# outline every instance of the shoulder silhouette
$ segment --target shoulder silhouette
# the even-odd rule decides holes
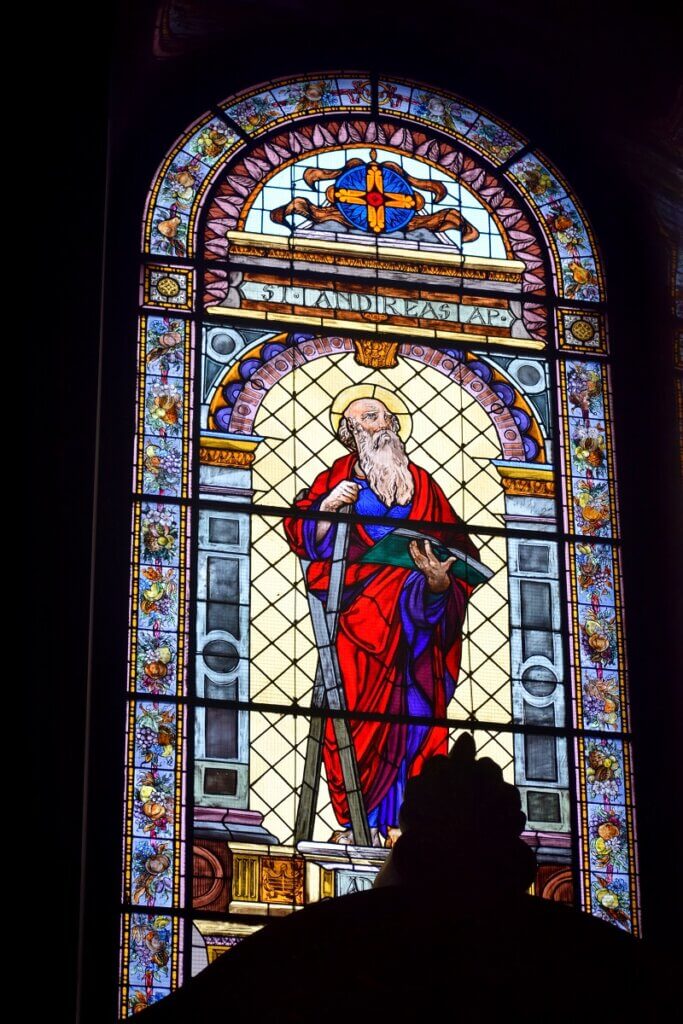
[[[270,924],[228,952],[171,996],[146,1010],[143,1019],[151,1024],[228,1021],[374,1021],[387,1018],[423,1020],[473,1013],[479,1021],[575,1021],[602,1006],[606,1015],[648,1013],[649,1020],[658,1001],[664,1002],[664,983],[657,979],[644,944],[615,927],[564,905],[527,895],[535,873],[535,856],[520,837],[525,824],[517,788],[504,782],[500,768],[488,758],[475,759],[474,740],[463,733],[448,757],[435,757],[426,762],[421,774],[409,781],[400,814],[401,832],[372,890],[320,902]]]

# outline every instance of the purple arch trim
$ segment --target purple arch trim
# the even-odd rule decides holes
[[[399,353],[403,358],[410,359],[431,367],[460,386],[482,407],[494,426],[502,449],[502,458],[511,461],[526,461],[523,437],[509,409],[485,381],[452,353],[442,352],[423,344],[407,343],[400,346]],[[229,424],[229,432],[239,434],[252,435],[259,408],[269,390],[296,368],[324,356],[354,352],[352,339],[337,337],[315,337],[285,349],[261,365],[243,386],[235,402]]]

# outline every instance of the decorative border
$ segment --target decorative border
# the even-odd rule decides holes
[[[574,725],[580,732],[575,743],[581,888],[582,909],[636,935],[641,928],[630,742],[622,738],[629,728],[627,689],[627,667],[624,640],[622,593],[618,546],[588,539],[565,544],[567,592],[569,598],[570,670],[572,679]],[[571,489],[565,474],[565,489]]]
[[[158,264],[150,263],[143,266],[142,304],[148,306],[177,311],[189,311],[193,309],[194,297],[194,283],[195,273],[193,269],[165,264]]]
[[[187,617],[189,534],[187,508],[158,502],[134,502],[132,524],[131,597],[129,644],[129,689],[139,695],[127,702],[123,870],[123,906],[145,908],[143,913],[126,911],[122,916],[122,968],[121,1015],[135,1012],[178,985],[181,974],[179,920],[168,915],[184,906],[186,773],[185,704],[163,699],[185,694],[185,661],[187,646]]]
[[[372,116],[372,91],[367,72],[296,76],[248,89],[221,103],[221,118],[208,112],[194,122],[173,146],[158,169],[146,207],[143,252],[191,257],[197,252],[198,213],[210,188],[229,160],[247,149],[247,145],[287,123],[289,130],[254,147],[242,158],[238,175],[231,168],[241,209],[248,194],[273,169],[313,148],[326,149],[336,145],[381,144],[383,135],[374,121],[354,120],[337,122],[337,138],[330,132],[331,121],[306,126],[303,121],[354,112],[365,118]],[[588,301],[605,299],[601,263],[586,215],[555,167],[539,153],[531,152],[519,156],[527,141],[504,123],[451,93],[399,79],[381,78],[376,98],[381,117],[390,112],[400,117],[385,142],[402,150],[413,141],[413,155],[437,162],[448,171],[447,153],[440,153],[445,144],[420,132],[419,143],[412,122],[475,152],[494,167],[503,167],[503,175],[531,208],[554,257],[555,286],[558,295]],[[480,168],[472,177],[488,177],[489,207],[495,216],[497,208],[495,191],[502,188],[499,178]]]
[[[572,596],[573,616],[571,622],[571,662],[577,682],[574,699],[574,717],[576,728],[617,733],[628,732],[630,725],[628,715],[622,596],[618,549],[611,545],[591,542],[568,543],[566,550],[568,578],[568,593]]]
[[[444,133],[464,141],[494,164],[499,165],[509,160],[525,146],[527,139],[498,118],[493,119],[482,109],[446,91],[437,89],[432,86],[401,79],[382,78],[378,84],[379,107],[383,110],[387,108]]]
[[[608,342],[605,316],[601,313],[577,308],[560,308],[556,309],[559,348],[575,352],[590,354],[608,354]]]
[[[231,155],[244,145],[240,135],[222,119],[213,114],[206,114],[193,123],[165,157],[156,173],[153,186],[148,196],[144,214],[142,244],[143,251],[161,255],[183,255],[191,258],[194,254],[193,240],[195,233],[197,216],[201,208],[204,197],[217,171]],[[174,231],[159,232],[159,224],[175,214],[179,219]],[[177,250],[179,245],[185,250],[180,254]]]
[[[593,234],[585,214],[562,176],[546,158],[534,152],[530,152],[511,165],[507,173],[535,212],[554,259],[555,289],[557,294],[567,299],[593,302],[604,300],[605,294],[603,275]]]
[[[136,501],[133,510],[130,627],[129,638],[129,690],[148,697],[174,695],[183,696],[186,692],[186,653],[188,640],[186,567],[189,563],[189,509],[177,506],[166,506],[175,512],[173,527],[177,534],[176,547],[178,555],[176,564],[162,562],[141,551],[141,535],[144,529],[143,508],[165,509],[163,502],[142,504]],[[159,670],[150,671],[149,664],[160,661],[166,666],[166,673]],[[169,648],[169,653],[159,654],[159,648]]]
[[[190,497],[189,465],[192,431],[192,390],[194,351],[194,326],[191,321],[143,314],[139,319],[138,364],[137,428],[136,435],[134,489],[139,493],[185,497]]]
[[[560,434],[560,445],[565,484],[563,503],[565,531],[593,538],[616,538],[618,534],[618,514],[612,434],[612,422],[608,364],[602,362],[567,359],[558,362],[559,407],[562,412],[562,424]]]
[[[182,966],[183,936],[182,921],[176,916],[151,913],[124,913],[121,922],[121,960],[122,976],[119,1005],[121,1019],[139,1012],[161,999],[182,983],[183,977]]]
[[[578,738],[576,747],[578,786],[581,795],[579,832],[582,866],[581,901],[585,911],[636,935],[640,933],[640,920],[634,808],[631,801],[632,781],[631,751],[629,742],[601,737],[592,739]]]
[[[545,271],[540,243],[523,209],[504,187],[497,176],[484,168],[460,147],[456,149],[446,140],[429,136],[397,121],[352,121],[329,121],[324,124],[302,125],[272,137],[269,141],[252,148],[248,157],[237,157],[219,183],[209,206],[205,232],[206,260],[225,259],[228,253],[227,232],[241,228],[254,191],[263,185],[278,170],[300,157],[346,146],[382,146],[426,160],[455,178],[482,201],[494,218],[510,247],[511,256],[524,264],[523,290],[535,294],[546,294]]]
[[[544,156],[523,150],[527,140],[481,110],[435,88],[383,78],[376,89],[381,122],[373,120],[372,88],[364,75],[307,75],[243,91],[220,104],[220,112],[206,113],[192,124],[160,164],[146,204],[142,251],[162,259],[144,264],[140,299],[147,308],[200,314],[194,269],[186,264],[198,254],[199,215],[207,201],[206,259],[214,262],[227,256],[226,232],[239,226],[253,194],[280,167],[306,154],[342,147],[384,145],[442,168],[482,200],[510,242],[510,255],[523,262],[526,299],[546,301],[552,285],[570,304],[557,309],[558,345],[566,350],[600,355],[608,350],[604,317],[595,304],[604,300],[604,282],[593,236],[582,210],[566,184]],[[161,562],[162,580],[145,577],[145,570],[157,567],[141,551],[144,508],[164,508],[163,497],[189,497],[194,329],[189,320],[183,322],[181,486],[176,492],[159,486],[156,502],[134,503],[123,900],[121,1013],[181,982],[183,926],[177,910],[184,905],[185,707],[173,699],[185,694],[190,509],[177,506],[177,560],[175,567]],[[599,537],[615,537],[617,517],[607,367],[601,361],[559,360],[561,458],[564,468],[565,529],[582,533],[593,552]],[[636,866],[629,747],[607,721],[604,730],[605,743],[612,744],[603,760],[623,780],[610,790],[609,806],[597,799],[590,744],[598,741],[582,737],[576,742],[583,898],[587,910],[624,925],[611,911],[622,911],[637,928]],[[169,894],[151,887],[161,906],[139,912],[130,908],[135,887],[135,841],[146,837],[133,834],[134,803],[149,795],[137,775],[141,750],[173,777],[174,802]],[[584,516],[577,524],[574,486],[591,478],[578,472],[572,448],[575,423],[592,430],[590,407],[586,418],[569,405],[568,375],[572,366],[596,368],[604,415],[605,477],[609,499],[604,533],[586,527]],[[524,450],[525,433],[513,416],[520,403],[504,401],[497,395],[495,384],[509,384],[482,356],[401,344],[400,355],[423,360],[501,406],[497,413],[506,445],[504,458],[538,462],[545,461],[545,446],[531,459]],[[148,368],[149,323],[156,318],[148,311],[140,319],[135,489],[144,492],[145,408],[153,375]],[[570,559],[567,591],[572,596],[572,658],[576,681],[575,714],[578,728],[587,728],[587,695],[581,689],[581,630],[587,634],[587,619],[577,601],[578,567]],[[624,815],[627,860],[619,859],[616,843],[607,887],[600,882],[606,855],[591,831],[598,810]],[[177,623],[158,629],[144,608],[155,602],[144,594],[154,582],[162,584],[172,568],[178,588]],[[144,960],[144,951],[136,951],[142,929],[158,933],[160,975],[149,984],[134,962]],[[622,715],[626,715],[621,599],[614,551],[615,621],[618,619],[618,685]],[[202,443],[199,461],[244,466],[250,453]],[[176,727],[173,768],[161,765],[166,745],[158,742],[166,714]],[[240,401],[271,367],[260,358],[258,370],[240,385]],[[296,351],[323,343],[309,335],[297,335]],[[580,338],[572,328],[579,318],[598,331]],[[623,905],[619,887],[613,888],[623,875],[629,898]],[[348,82],[358,86],[356,103],[350,96],[343,100]],[[545,252],[550,253],[553,283],[547,280]],[[538,481],[544,495],[550,495],[553,481]],[[272,103],[271,117],[256,108]],[[616,782],[603,771],[598,782]],[[150,806],[147,817],[152,821],[158,810]]]
[[[372,104],[372,87],[367,73],[342,73],[331,75],[327,73],[320,75],[294,76],[242,91],[222,102],[219,106],[234,123],[249,136],[256,137],[278,125],[306,117],[316,117],[322,114],[344,111],[370,112]]]
[[[294,368],[326,356],[355,352],[358,361],[358,348],[363,342],[336,336],[317,337],[313,335],[295,333],[279,335],[243,351],[216,389],[210,408],[210,430],[252,436],[258,410],[268,391]],[[493,423],[501,444],[503,459],[530,462],[546,462],[544,437],[531,408],[514,384],[482,355],[450,349],[444,352],[423,344],[405,343],[397,346],[397,355],[427,365],[460,384],[482,407]],[[372,345],[388,350],[397,343],[373,341]],[[216,463],[219,459],[207,457],[204,461]]]

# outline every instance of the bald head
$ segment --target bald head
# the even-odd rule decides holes
[[[341,418],[339,426],[339,437],[344,446],[353,450],[358,450],[357,438],[359,433],[373,436],[381,431],[390,431],[397,435],[399,430],[399,423],[397,417],[387,409],[386,405],[378,399],[364,398],[355,400],[348,405]]]
[[[379,399],[365,398],[353,401],[346,408],[339,424],[339,439],[346,447],[358,453],[358,463],[372,490],[386,506],[405,505],[411,500],[414,492],[414,485],[403,443],[399,435],[399,420]]]

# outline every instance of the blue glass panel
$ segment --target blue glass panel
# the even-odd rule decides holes
[[[170,918],[164,915],[146,914],[131,914],[130,923],[129,971],[129,984],[142,986],[145,990],[160,988],[168,990],[170,982],[170,962],[173,951],[172,946],[173,938]]]
[[[182,471],[182,457],[183,443],[180,437],[171,437],[151,436],[146,434],[144,438],[143,453],[143,479],[142,483],[143,491],[147,493],[157,494],[180,495]]]
[[[132,842],[131,886],[128,898],[132,903],[147,906],[167,907],[173,904],[173,877],[175,852],[173,845],[167,842],[136,837]]]
[[[171,317],[148,316],[146,320],[145,345],[145,364],[148,373],[164,377],[182,377],[185,371],[184,358],[185,333],[188,327],[185,321]]]
[[[154,213],[151,244],[150,249],[152,253],[174,257],[185,257],[187,253],[188,227],[189,223],[188,205],[182,206],[175,201],[167,207],[157,206]]]
[[[577,596],[580,603],[591,603],[596,602],[601,606],[615,606],[613,557],[612,548],[606,544],[576,544],[575,552],[576,566]]]
[[[589,803],[588,808],[590,868],[595,871],[605,872],[608,877],[615,872],[628,872],[629,864],[626,810],[623,805],[604,805]]]
[[[164,437],[182,437],[184,416],[183,405],[184,398],[182,382],[148,373],[145,384],[145,432]]]
[[[171,505],[147,503],[142,505],[140,524],[140,545],[141,561],[146,563],[152,561],[158,566],[177,565],[179,559],[180,507]]]
[[[625,803],[625,789],[623,755],[623,742],[615,738],[600,737],[585,740],[584,750],[587,794],[588,800],[592,803],[599,803],[603,806],[611,806]]]
[[[267,89],[250,97],[225,108],[226,114],[230,117],[246,132],[252,134],[261,130],[274,120],[279,119],[282,115],[282,109],[272,93]]]
[[[563,199],[567,196],[564,187],[546,166],[533,155],[529,155],[512,164],[508,172],[511,177],[518,181],[540,206],[552,200]]]
[[[584,668],[581,673],[582,726],[587,729],[612,730],[619,731],[622,727],[620,687],[619,675],[613,671],[602,672],[595,668]]]
[[[560,261],[562,269],[563,293],[567,298],[591,301],[599,301],[600,295],[595,258],[583,256],[579,258],[562,258]]]
[[[578,613],[581,665],[587,667],[617,668],[618,663],[618,629],[615,608],[596,605],[579,605]]]
[[[610,537],[612,533],[610,521],[611,513],[609,486],[608,481],[585,478],[573,478],[571,499],[574,505],[575,525],[576,532],[591,537]]]
[[[151,769],[136,769],[134,776],[133,834],[139,836],[147,836],[151,839],[174,839],[174,774],[170,771]]]
[[[171,694],[176,692],[177,643],[175,634],[158,631],[139,630],[137,636],[135,683],[137,690],[153,695]]]
[[[629,877],[623,874],[610,874],[605,871],[593,871],[590,876],[592,896],[592,913],[599,918],[616,925],[626,931],[632,931]]]
[[[135,714],[135,729],[134,760],[135,766],[148,768],[152,770],[173,768],[176,760],[176,705],[147,701],[141,701],[136,703]]]

